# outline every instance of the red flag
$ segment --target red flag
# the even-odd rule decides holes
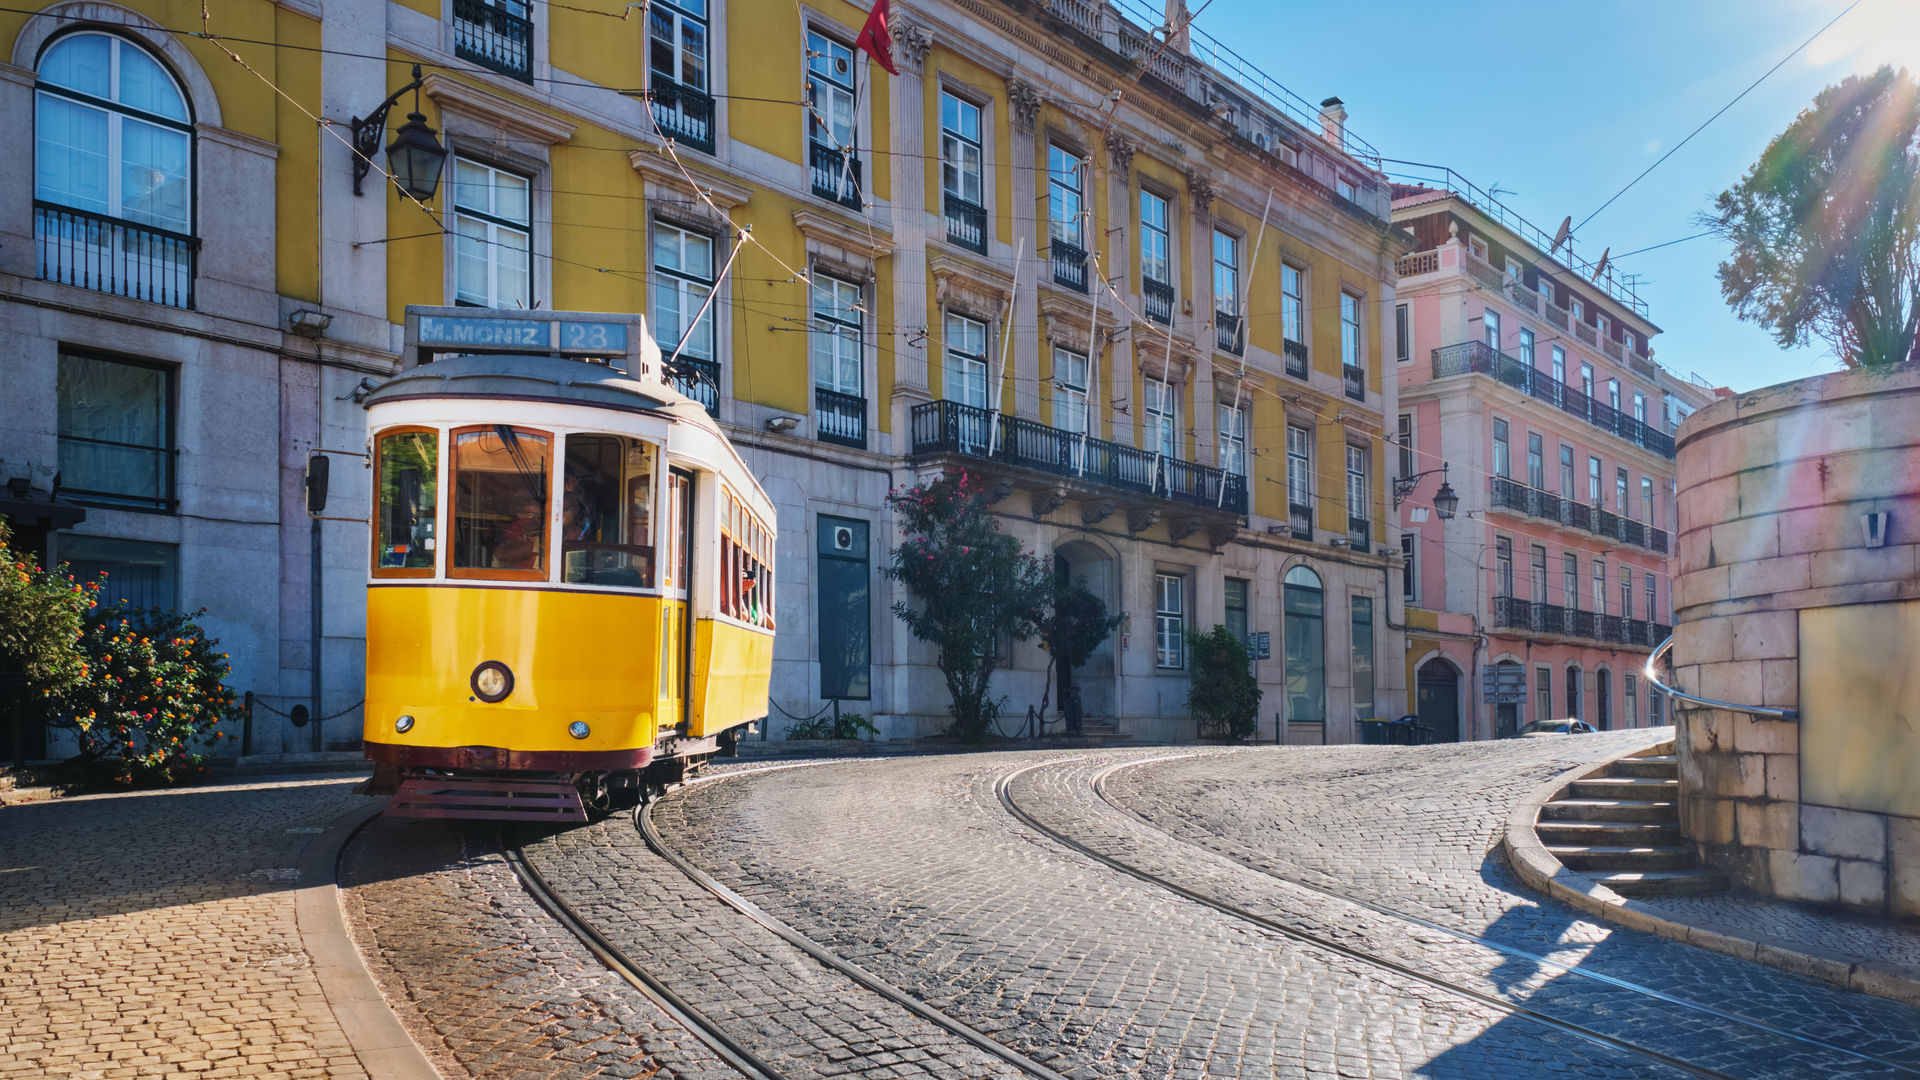
[[[873,60],[891,75],[900,74],[892,59],[893,40],[888,26],[889,10],[889,0],[875,0],[874,5],[866,22],[855,43],[857,48],[868,53]]]

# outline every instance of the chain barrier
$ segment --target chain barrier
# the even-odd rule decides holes
[[[339,718],[348,714],[361,707],[366,700],[363,698],[333,714],[316,718],[310,716],[306,718],[308,722],[323,722]],[[266,703],[261,697],[256,694],[253,699],[253,704],[273,714],[292,721],[296,719],[289,712],[285,712]]]

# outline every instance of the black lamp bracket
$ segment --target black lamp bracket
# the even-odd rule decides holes
[[[353,190],[356,196],[362,195],[361,182],[371,170],[374,156],[380,151],[388,114],[402,96],[410,91],[415,92],[415,111],[418,112],[418,91],[424,86],[421,65],[415,64],[412,70],[412,81],[397,90],[365,118],[353,117],[351,123],[351,140],[354,153],[353,170],[354,177]]]
[[[1444,463],[1441,467],[1394,479],[1393,484],[1393,505],[1395,509],[1418,487],[1420,481],[1426,477],[1437,474],[1445,475],[1448,467]]]

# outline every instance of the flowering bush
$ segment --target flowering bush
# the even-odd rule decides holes
[[[87,658],[79,644],[84,614],[94,606],[98,585],[77,583],[59,567],[50,572],[23,558],[9,546],[9,531],[0,522],[0,706],[8,704],[10,696],[26,709],[37,710],[48,706],[52,697],[67,691],[89,677]],[[0,707],[0,718],[4,718],[6,708]]]
[[[187,614],[169,611],[139,611],[118,605],[97,609],[86,617],[79,644],[89,658],[90,677],[59,697],[60,723],[75,730],[80,744],[80,765],[117,785],[172,783],[205,771],[202,750],[210,748],[223,736],[214,726],[239,714],[225,681],[229,673],[228,658]]]

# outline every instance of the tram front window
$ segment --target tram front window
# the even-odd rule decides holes
[[[376,520],[378,531],[375,554],[375,576],[430,576],[435,559],[437,496],[437,432],[426,430],[407,430],[380,435],[376,451],[378,478]]]
[[[648,444],[616,436],[598,435],[569,435],[566,442],[562,505],[563,580],[567,583],[636,588],[652,588],[654,573],[651,522],[654,449]]]
[[[452,451],[454,540],[450,570],[451,576],[536,580],[544,578],[548,560],[549,437],[542,433],[501,425],[455,432]]]

